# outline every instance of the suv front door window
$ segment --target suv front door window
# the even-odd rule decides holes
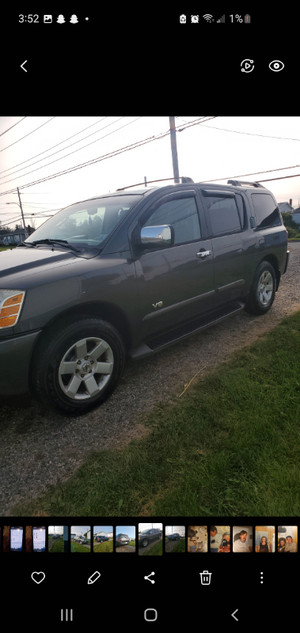
[[[174,231],[174,245],[177,245],[201,239],[200,230],[199,218],[195,199],[193,195],[192,197],[172,199],[161,204],[151,215],[149,219],[145,222],[144,226],[172,225]]]
[[[244,242],[244,235],[242,223],[243,219],[241,200],[237,206],[236,198],[234,194],[229,195],[222,192],[218,195],[205,192],[204,199],[207,213],[207,217],[212,237],[212,245],[214,257],[214,271],[216,294],[216,304],[222,304],[239,297],[243,295],[243,289],[245,285],[245,277],[243,252]]]

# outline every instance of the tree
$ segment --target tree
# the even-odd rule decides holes
[[[287,212],[283,212],[282,215],[283,220],[284,224],[288,231],[289,235],[290,238],[295,237],[300,237],[300,230],[299,226],[292,218],[291,214]]]

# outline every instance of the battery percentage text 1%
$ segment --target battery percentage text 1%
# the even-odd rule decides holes
[[[236,15],[231,14],[230,16],[231,22],[235,22],[235,21],[239,23],[243,23],[244,21],[243,17],[241,16],[243,15],[235,14]]]

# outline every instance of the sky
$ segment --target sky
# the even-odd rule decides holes
[[[64,531],[64,527],[62,526],[49,526],[48,529],[48,534],[58,534],[62,536]]]
[[[184,537],[186,532],[185,527],[186,526],[166,526],[165,531],[167,537],[170,534],[178,533],[183,537]]]
[[[19,188],[26,224],[30,224],[36,228],[59,209],[75,202],[113,191],[118,188],[133,184],[160,178],[173,178],[173,170],[168,116],[102,116],[96,117],[66,117],[58,116],[22,117],[0,117],[0,226],[9,225],[13,230],[16,224],[21,224],[21,218],[17,187]],[[295,209],[300,205],[300,163],[299,154],[300,132],[300,117],[235,117],[207,115],[186,116],[182,114],[175,117],[178,162],[180,176],[189,176],[196,182],[210,182],[226,183],[228,178],[239,178],[243,180],[257,180],[272,191],[279,203],[291,200]]]
[[[93,533],[97,533],[102,532],[109,533],[113,532],[113,526],[103,525],[105,526],[93,526]]]
[[[158,529],[162,530],[162,523],[148,523],[142,522],[144,523],[139,523],[138,527],[138,531],[141,532],[151,529]]]
[[[87,533],[91,530],[91,526],[71,526],[71,534],[74,535],[81,536]]]
[[[135,526],[126,525],[124,526],[116,526],[116,534],[123,533],[121,534],[125,534],[128,536],[133,540],[136,538],[136,530]]]

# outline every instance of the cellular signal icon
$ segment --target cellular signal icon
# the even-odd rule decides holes
[[[225,13],[222,17],[221,15],[221,18],[217,20],[217,23],[225,23]]]
[[[210,23],[214,21],[213,15],[209,14],[205,14],[202,16],[204,20]]]

